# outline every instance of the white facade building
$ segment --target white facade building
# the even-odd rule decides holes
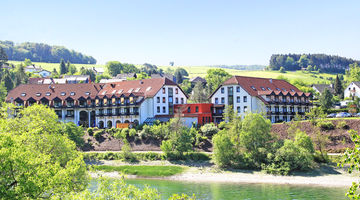
[[[357,82],[352,82],[348,85],[344,91],[344,97],[347,98],[356,97],[354,96],[360,97],[360,82],[356,81]]]
[[[248,112],[264,113],[272,122],[289,121],[297,114],[295,113],[302,114],[309,111],[311,104],[309,100],[311,93],[304,93],[289,83],[283,80],[250,77],[234,76],[226,81],[221,85],[217,89],[210,97],[211,101],[214,105],[214,122],[219,123],[222,119],[222,114],[225,106],[231,105],[233,108],[235,113],[243,117]]]

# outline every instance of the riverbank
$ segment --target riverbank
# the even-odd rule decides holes
[[[205,183],[209,182],[230,183],[255,183],[278,184],[303,185],[313,186],[336,187],[347,187],[353,183],[359,181],[358,174],[349,174],[342,169],[341,169],[327,165],[323,165],[319,168],[308,172],[298,172],[288,176],[278,176],[266,174],[260,171],[246,170],[221,170],[208,163],[193,163],[187,164],[187,170],[179,174],[166,177],[146,177],[148,179],[156,179],[178,181],[201,182]],[[96,177],[101,176],[113,178],[119,178],[123,175],[117,172],[99,172],[91,172],[92,177]],[[184,166],[180,163],[173,163],[166,161],[153,161],[149,162],[141,162],[132,165],[173,165]],[[130,164],[118,161],[100,161],[95,165],[108,165],[115,166],[128,165]],[[128,178],[144,178],[144,177],[135,175],[124,175]]]

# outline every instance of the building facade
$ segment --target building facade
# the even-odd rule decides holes
[[[213,117],[215,123],[219,123],[222,119],[222,114],[224,111],[225,106],[232,106],[234,110],[239,116],[243,116],[248,112],[264,113],[272,122],[291,121],[297,113],[298,114],[303,115],[310,110],[312,105],[310,101],[311,93],[307,93],[301,92],[298,88],[283,80],[237,76],[234,76],[227,80],[221,85],[217,89],[210,97],[212,103],[214,104],[213,109]]]
[[[345,98],[349,98],[356,97],[354,96],[360,97],[360,82],[358,81],[354,81],[356,82],[351,82],[346,88],[344,91],[344,96]]]
[[[174,106],[178,104],[186,104],[188,98],[178,85],[166,78],[151,79],[124,81],[116,83],[100,84],[89,83],[69,84],[32,84],[20,85],[9,92],[6,101],[21,106],[29,106],[33,104],[43,104],[53,108],[61,121],[66,122],[73,122],[79,125],[104,128],[117,127],[124,127],[124,125],[132,125],[141,124],[150,118],[155,118],[159,115],[174,115]]]

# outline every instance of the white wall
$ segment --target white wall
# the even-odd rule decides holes
[[[169,113],[168,107],[169,103],[168,92],[168,88],[173,88],[173,103],[174,105],[179,104],[181,104],[181,98],[185,99],[183,103],[186,104],[187,102],[187,98],[186,96],[178,86],[166,86],[166,85],[162,87],[153,98],[153,103],[154,101],[153,107],[154,115],[168,115]],[[157,112],[157,107],[160,106],[160,112]],[[159,97],[160,99],[160,103],[157,103],[157,98]],[[177,95],[175,91],[177,87],[178,91],[178,93]],[[165,94],[163,94],[163,88],[165,88]],[[165,97],[165,103],[163,103],[163,97]],[[178,98],[178,102],[177,104],[175,100],[177,98]],[[165,114],[163,111],[163,107],[165,107]]]
[[[352,91],[355,87],[355,96],[360,97],[360,89],[357,85],[352,82],[353,83],[350,83],[348,87],[347,86],[344,92],[344,97],[346,98],[352,96],[350,95],[354,95],[354,93],[350,92],[350,90]]]

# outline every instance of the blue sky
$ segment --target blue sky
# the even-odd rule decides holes
[[[159,65],[167,65],[170,61],[174,61],[175,65],[260,64],[267,65],[271,54],[278,53],[323,53],[348,57],[360,60],[360,1],[287,0],[279,1],[224,1],[180,0],[153,1],[149,0],[139,1],[135,0],[121,1],[66,1],[23,1],[1,0],[1,23],[0,40],[11,40],[18,43],[27,41],[48,43],[54,45],[60,45],[95,57],[100,64],[113,60],[137,64],[141,64],[146,62]]]

